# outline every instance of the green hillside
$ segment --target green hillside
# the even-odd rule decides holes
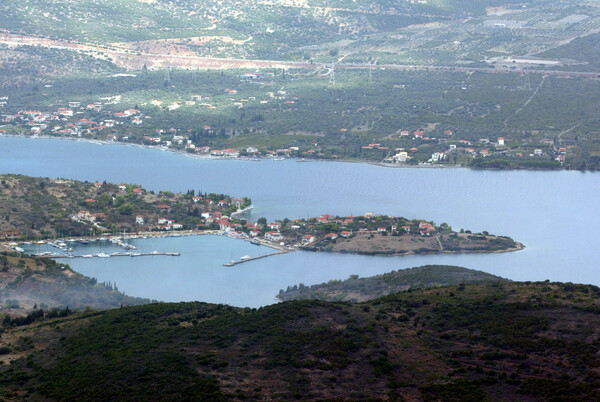
[[[455,286],[400,293],[360,304],[309,301],[287,302],[258,309],[243,309],[199,303],[158,304],[41,321],[7,330],[2,335],[2,360],[13,362],[0,369],[1,397],[9,399],[163,400],[184,399],[222,400],[364,398],[467,400],[593,400],[599,398],[600,380],[597,370],[599,345],[597,332],[600,290],[592,286],[555,283],[508,283]]]
[[[103,309],[119,307],[123,305],[135,305],[151,303],[149,299],[131,297],[119,292],[116,284],[110,283],[98,283],[95,278],[89,278],[73,271],[68,265],[59,263],[47,258],[37,258],[19,255],[15,253],[2,253],[0,257],[0,314],[7,314],[19,316],[27,315],[37,308],[45,310],[68,307],[72,310],[97,309]]]
[[[345,280],[331,280],[326,283],[309,286],[301,285],[289,286],[284,292],[283,288],[276,297],[283,301],[313,299],[331,301],[364,301],[411,289],[467,284],[495,283],[508,281],[506,279],[479,271],[453,266],[429,265],[420,267],[400,270],[371,277],[360,278],[356,274]]]

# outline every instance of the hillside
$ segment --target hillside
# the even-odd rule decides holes
[[[591,286],[556,283],[506,283],[458,286],[403,292],[360,304],[307,301],[286,302],[258,309],[242,309],[199,303],[156,304],[39,321],[30,325],[4,330],[2,341],[3,360],[18,359],[0,368],[0,395],[4,398],[27,400],[51,399],[124,400],[210,399],[215,400],[352,398],[471,400],[594,400],[600,398],[600,378],[598,372],[600,289]]]
[[[400,270],[365,278],[360,278],[356,274],[345,280],[331,280],[326,283],[308,286],[302,284],[290,286],[285,290],[281,289],[276,298],[282,301],[315,299],[329,301],[339,301],[362,302],[402,291],[413,289],[465,284],[475,284],[505,282],[506,279],[479,271],[453,266],[430,265]]]
[[[89,278],[73,271],[68,265],[57,263],[53,260],[45,258],[37,258],[5,253],[0,255],[0,300],[2,304],[0,308],[0,314],[6,313],[20,315],[25,315],[35,308],[45,309],[62,308],[68,307],[72,310],[115,308],[124,305],[135,305],[151,303],[149,299],[145,299],[127,296],[119,291],[116,284],[101,284],[94,278]]]
[[[97,182],[93,183],[59,179],[37,178],[20,175],[7,174],[0,176],[0,224],[0,237],[25,239],[70,236],[84,236],[94,234],[131,232],[151,230],[208,229],[210,224],[205,221],[209,215],[235,212],[242,204],[249,205],[250,199],[239,199],[237,207],[231,197],[221,194],[195,194],[195,190],[190,190],[185,194],[177,194],[166,191],[157,193],[149,192],[137,185]]]

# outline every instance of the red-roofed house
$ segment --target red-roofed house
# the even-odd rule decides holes
[[[313,235],[304,235],[302,239],[302,244],[308,244],[313,243],[316,239],[317,238]]]

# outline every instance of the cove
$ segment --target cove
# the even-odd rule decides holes
[[[568,171],[485,171],[466,169],[398,169],[355,163],[321,162],[298,163],[293,160],[259,162],[203,159],[163,151],[116,144],[107,145],[78,141],[0,137],[0,172],[54,177],[142,184],[148,190],[186,191],[191,189],[251,197],[255,206],[249,215],[253,219],[263,216],[269,219],[305,217],[323,214],[356,215],[370,212],[447,222],[455,229],[462,228],[510,236],[526,245],[526,250],[504,254],[438,255],[398,257],[373,257],[296,252],[225,268],[221,264],[245,254],[242,241],[206,236],[161,239],[160,251],[179,251],[183,254],[177,260],[139,259],[122,261],[126,266],[115,266],[113,261],[68,261],[77,271],[102,281],[116,281],[120,289],[128,294],[168,301],[197,300],[253,307],[272,303],[279,289],[302,282],[307,285],[356,274],[366,276],[424,264],[453,264],[481,270],[515,280],[557,280],[600,285],[595,261],[599,261],[600,215],[597,211],[600,200],[600,174]],[[185,256],[207,244],[220,251],[212,258],[204,258],[211,275],[185,259],[200,261],[202,256]],[[217,247],[210,243],[214,241],[224,241]],[[155,265],[162,268],[141,270]]]

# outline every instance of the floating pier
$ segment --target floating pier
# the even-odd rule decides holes
[[[283,254],[285,254],[289,251],[283,250],[280,251],[263,255],[260,256],[247,258],[234,261],[231,261],[227,263],[224,263],[223,266],[229,267],[246,262],[252,261],[276,255]]]
[[[53,258],[97,258],[120,257],[129,257],[152,256],[178,256],[181,254],[177,252],[151,252],[149,253],[116,253],[101,255],[97,254],[91,255],[73,255],[69,254],[47,255],[43,257],[55,259]]]

